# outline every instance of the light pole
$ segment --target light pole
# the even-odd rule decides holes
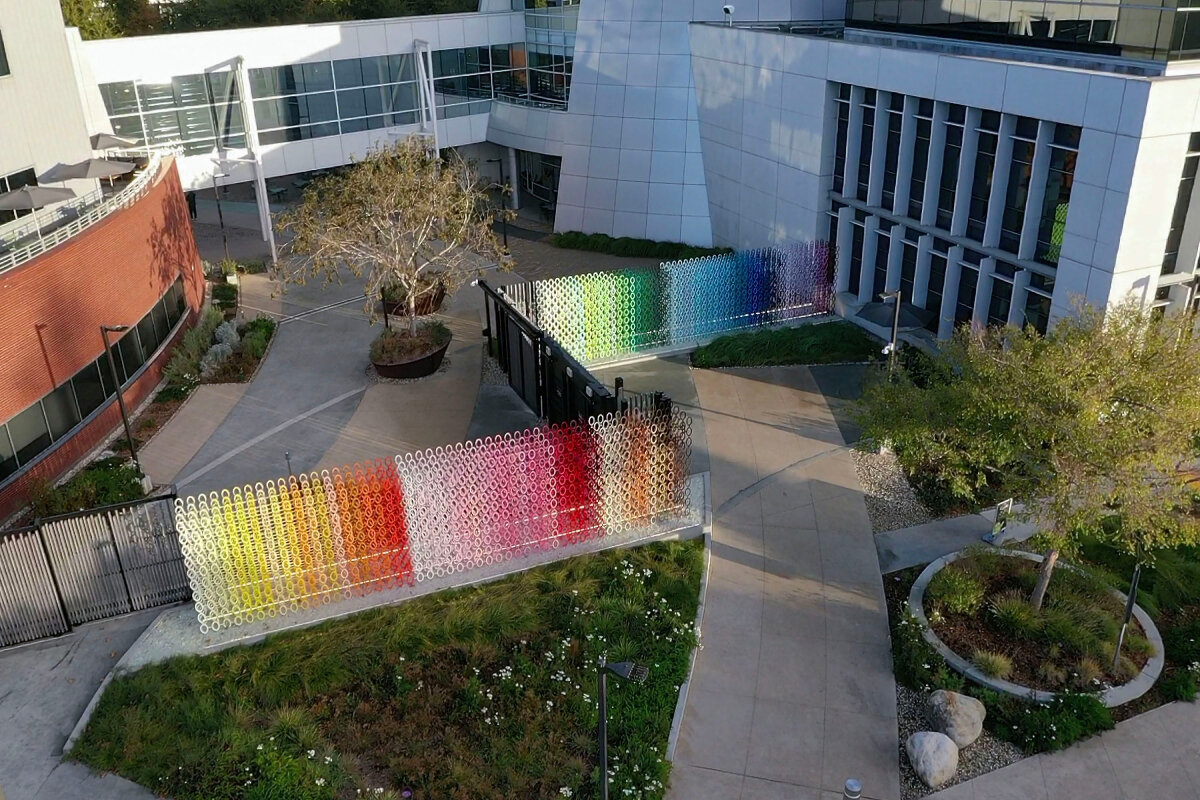
[[[100,325],[111,376],[116,390],[117,399],[133,462],[139,473],[143,475],[136,451],[136,446],[130,426],[126,407],[123,400],[121,383],[118,377],[107,333],[113,332],[118,333],[129,331],[129,326],[125,325],[110,326],[106,325]]]
[[[213,177],[213,186],[219,223],[221,231],[225,257],[227,261],[230,257],[226,229],[224,223],[220,197],[220,193],[218,188],[217,179],[227,177],[228,175],[214,170]]]
[[[507,186],[504,173],[504,165],[503,158],[498,158],[494,159],[488,159],[485,163],[496,163],[499,167],[500,183],[503,215],[502,216],[503,245],[507,251],[508,245],[507,206],[505,200],[507,193]]]
[[[648,676],[649,671],[647,667],[630,662],[607,663],[602,657],[598,666],[598,687],[599,717],[598,736],[600,748],[600,800],[608,800],[607,743],[607,673],[611,673],[621,678],[640,684],[644,682]]]
[[[889,381],[894,378],[895,363],[898,344],[899,321],[902,297],[901,289],[882,292],[879,297],[884,300],[892,299],[894,303],[894,309],[890,342],[885,350],[888,356],[888,371]]]

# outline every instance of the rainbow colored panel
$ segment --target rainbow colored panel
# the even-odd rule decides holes
[[[832,248],[825,242],[750,250],[661,264],[657,267],[595,272],[533,282],[521,286],[521,305],[533,322],[584,365],[607,361],[652,349],[689,344],[717,335],[829,312],[832,307],[835,260]]]
[[[686,466],[690,449],[690,422],[685,414],[634,411],[463,443],[399,457],[176,500],[176,522],[202,631],[217,630],[355,596],[467,571],[605,537],[682,511],[686,504]]]

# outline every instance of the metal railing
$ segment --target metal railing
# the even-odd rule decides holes
[[[21,265],[63,243],[116,211],[126,208],[143,197],[161,172],[164,157],[158,152],[154,152],[144,170],[133,179],[127,187],[107,200],[81,209],[78,217],[69,223],[47,232],[40,238],[24,246],[0,254],[0,274]],[[91,197],[91,193],[78,201],[77,205]]]

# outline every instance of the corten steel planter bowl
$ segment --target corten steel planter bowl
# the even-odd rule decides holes
[[[443,346],[432,352],[409,361],[395,364],[382,364],[372,361],[373,366],[380,377],[392,379],[408,379],[425,377],[437,371],[452,340],[451,338]]]
[[[416,316],[425,316],[436,313],[440,310],[446,297],[446,288],[440,284],[433,293],[424,294],[416,303]],[[407,300],[382,300],[384,307],[389,315],[403,316],[408,314]]]

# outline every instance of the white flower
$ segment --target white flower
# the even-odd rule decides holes
[[[326,782],[325,778],[316,778],[315,782],[317,786],[324,786]]]
[[[315,757],[315,753],[316,751],[312,749],[311,749],[307,751],[307,755],[310,760],[314,757]]]
[[[264,748],[263,744],[259,743],[261,744],[258,744],[256,749],[261,752]]]
[[[559,793],[562,796],[568,798],[572,797],[573,791],[568,787],[564,786],[560,788]]]

